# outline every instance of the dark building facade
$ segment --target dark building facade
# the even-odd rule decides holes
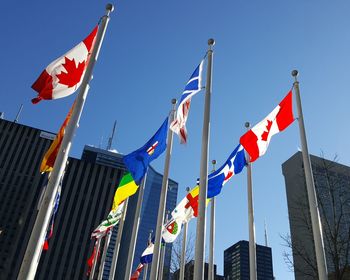
[[[330,279],[340,279],[336,271],[349,271],[350,255],[347,249],[350,244],[349,231],[350,233],[350,167],[322,158],[316,156],[310,155],[311,162],[322,227],[323,240],[325,248],[327,267]],[[298,152],[282,164],[282,171],[285,179],[289,218],[293,257],[295,278],[297,280],[317,279],[316,263],[314,243],[305,177],[301,152]],[[337,244],[336,250],[332,244]]]
[[[249,241],[242,240],[233,245],[224,251],[224,279],[231,280],[250,280],[249,263]],[[259,280],[274,280],[273,274],[272,251],[270,247],[260,245],[256,245],[257,278]]]
[[[184,280],[194,280],[194,260],[190,260],[185,266]],[[214,263],[214,280],[223,280],[224,278],[223,276],[217,275],[217,267]],[[208,278],[209,265],[210,264],[206,263],[204,265],[204,280],[207,280]],[[180,278],[180,269],[179,269],[174,273],[173,278],[173,280],[179,280]]]
[[[116,153],[86,146],[81,159],[70,158],[63,181],[60,203],[55,220],[53,235],[49,242],[49,250],[42,253],[35,279],[86,279],[87,261],[92,251],[94,245],[90,238],[91,233],[107,215],[111,207],[115,190],[125,170],[122,161],[122,155]],[[17,278],[20,267],[36,216],[39,199],[47,179],[47,175],[41,175],[39,169],[43,156],[49,147],[55,135],[45,131],[16,123],[0,119],[0,279],[9,280]],[[105,273],[108,278],[110,261],[114,248],[110,248],[105,267]],[[114,247],[117,230],[115,229],[112,236],[110,245]],[[170,194],[176,204],[177,184],[171,180],[176,190],[176,195]],[[150,176],[148,189],[152,188],[152,173]],[[153,199],[151,194],[148,199],[145,194],[144,202]],[[131,206],[137,199],[137,195],[131,199]],[[162,176],[150,168],[157,178]],[[133,213],[132,209],[128,212]]]
[[[133,266],[133,271],[135,270],[140,261],[141,254],[146,249],[150,230],[155,234],[159,204],[162,182],[162,175],[156,171],[150,166],[147,172],[147,175],[140,220],[139,231],[137,237]],[[129,204],[123,231],[122,242],[121,241],[120,254],[123,256],[127,256],[128,252],[128,247],[132,230],[133,222],[135,218],[136,206],[138,197],[138,193],[137,193],[129,199]],[[178,184],[174,181],[169,179],[166,204],[166,211],[172,211],[176,206],[178,188]],[[168,243],[165,248],[164,268],[163,273],[163,279],[169,279],[171,258],[172,244]],[[115,279],[121,280],[124,279],[126,263],[126,257],[118,259]],[[140,279],[143,275],[141,273]]]

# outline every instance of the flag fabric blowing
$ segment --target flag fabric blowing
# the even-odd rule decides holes
[[[133,178],[137,185],[139,185],[147,170],[148,166],[151,161],[155,159],[165,151],[167,143],[168,118],[166,118],[162,125],[151,139],[143,146],[137,150],[123,157],[123,160],[128,170],[131,174]]]
[[[43,100],[48,100],[61,98],[72,94],[78,89],[82,81],[82,79],[89,61],[90,55],[92,51],[98,29],[97,25],[90,34],[80,43],[62,56],[50,63],[33,84],[32,88],[38,93],[37,97],[32,99],[32,103],[35,104]]]
[[[207,197],[212,198],[220,193],[223,186],[232,176],[237,174],[241,172],[246,164],[246,161],[243,147],[240,145],[238,145],[231,154],[227,160],[224,165],[214,172],[208,175],[208,190]]]
[[[141,264],[147,264],[152,262],[154,246],[155,245],[151,242],[148,246],[144,251],[141,256],[140,261]]]
[[[240,142],[249,155],[250,157],[250,162],[254,162],[257,158],[265,154],[272,136],[283,130],[289,126],[294,120],[293,112],[292,107],[292,91],[290,91],[274,110],[263,120],[257,124],[240,138]]]
[[[180,100],[174,121],[171,123],[170,128],[174,133],[178,134],[181,143],[187,143],[187,136],[186,123],[188,116],[190,107],[191,99],[194,95],[200,91],[202,86],[201,85],[203,64],[204,60],[202,60],[193,73],[190,78],[184,90]]]

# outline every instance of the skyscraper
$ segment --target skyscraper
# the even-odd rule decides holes
[[[225,250],[224,253],[224,279],[233,280],[250,280],[249,265],[249,241],[241,240]],[[256,245],[256,249],[257,277],[258,280],[274,280],[273,274],[272,253],[271,248],[266,246]]]
[[[87,261],[94,245],[90,238],[91,233],[107,215],[111,207],[116,186],[125,170],[122,160],[122,155],[113,152],[86,146],[81,159],[70,157],[63,181],[60,203],[55,219],[53,236],[49,241],[49,250],[42,254],[35,279],[86,279]],[[40,197],[47,179],[47,175],[41,175],[39,171],[40,164],[44,154],[56,135],[45,131],[5,120],[0,119],[0,279],[16,279],[37,213],[37,209]],[[143,228],[148,231],[152,222],[156,223],[156,217],[152,212],[158,199],[152,196],[163,176],[150,167],[148,174],[149,178],[146,188],[143,213],[140,229],[140,239]],[[175,204],[177,193],[177,183],[170,181],[168,198]],[[167,248],[167,253],[170,264],[171,248]],[[145,245],[138,241],[140,249]],[[153,205],[152,209],[147,208],[147,205]],[[108,271],[108,262],[105,267]]]
[[[350,167],[316,156],[310,155],[311,162],[322,227],[323,241],[324,242],[327,265],[329,275],[335,279],[340,279],[338,273],[345,273],[349,266],[350,258],[349,250],[350,244]],[[282,164],[282,169],[285,179],[288,207],[290,227],[292,252],[293,256],[295,279],[300,280],[312,279],[317,278],[317,270],[314,245],[305,178],[301,152],[298,152]]]

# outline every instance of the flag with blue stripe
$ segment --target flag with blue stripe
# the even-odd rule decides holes
[[[178,134],[181,143],[187,143],[187,137],[186,122],[188,117],[190,106],[191,98],[202,89],[202,73],[204,60],[202,60],[193,73],[190,78],[186,85],[182,95],[180,99],[178,107],[174,121],[171,123],[170,128],[174,133]]]
[[[140,261],[141,264],[147,264],[152,262],[153,255],[154,245],[153,243],[150,243],[146,249],[144,251],[141,256]]]
[[[243,146],[238,145],[231,154],[223,166],[208,176],[208,191],[207,198],[212,198],[220,193],[223,186],[232,176],[237,174],[241,172],[246,164],[246,161]]]

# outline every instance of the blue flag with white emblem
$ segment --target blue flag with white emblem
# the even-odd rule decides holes
[[[238,145],[228,158],[224,165],[214,172],[208,175],[208,191],[207,198],[212,198],[220,193],[223,186],[232,176],[237,174],[241,172],[246,164],[246,161],[243,147],[240,145]]]
[[[165,151],[167,143],[168,118],[166,118],[162,125],[155,134],[144,146],[133,152],[123,157],[124,164],[125,164],[128,170],[131,174],[136,184],[139,185],[147,170],[148,166],[151,161],[155,159]]]

